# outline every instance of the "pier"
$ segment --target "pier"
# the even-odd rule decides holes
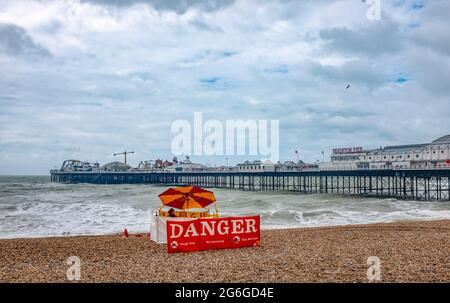
[[[177,186],[194,185],[204,187],[220,188],[255,191],[259,190],[292,191],[307,194],[331,194],[352,195],[372,197],[388,197],[411,200],[429,200],[450,201],[450,169],[436,169],[434,170],[360,170],[338,171],[307,171],[285,172],[150,172],[71,172],[51,171],[51,181],[66,183],[121,184],[159,184],[163,186]]]

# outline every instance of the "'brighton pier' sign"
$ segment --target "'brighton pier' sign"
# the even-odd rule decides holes
[[[361,147],[351,147],[347,148],[334,148],[332,151],[333,154],[346,154],[355,153],[359,153],[363,152],[363,148]]]

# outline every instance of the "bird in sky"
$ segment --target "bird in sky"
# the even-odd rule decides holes
[[[350,88],[350,87],[349,83],[346,88],[346,89]]]

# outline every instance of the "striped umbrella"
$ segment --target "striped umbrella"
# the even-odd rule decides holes
[[[180,209],[203,208],[215,202],[216,200],[213,192],[194,186],[186,186],[188,187],[170,188],[159,195],[160,199],[164,205],[170,207]]]

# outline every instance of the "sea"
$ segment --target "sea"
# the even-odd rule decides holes
[[[105,185],[52,183],[49,176],[0,176],[0,238],[30,238],[35,237],[112,234],[122,232],[126,227],[130,233],[140,233],[149,232],[151,214],[162,204],[157,196],[167,188],[163,186],[139,184]],[[323,194],[304,195],[300,193],[272,191],[247,191],[213,188],[217,201],[220,216],[261,215],[261,229],[331,226],[370,223],[416,220],[450,219],[450,202],[434,201],[410,201],[393,199],[369,198]]]

